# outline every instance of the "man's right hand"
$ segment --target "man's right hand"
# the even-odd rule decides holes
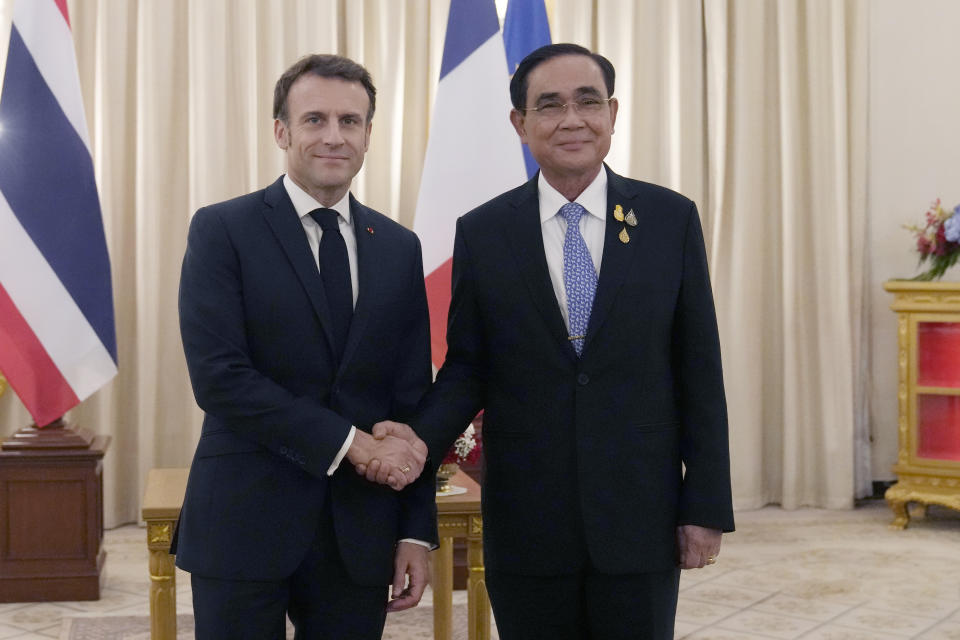
[[[427,452],[427,447],[409,425],[387,420],[376,423],[372,430],[374,440],[380,441],[397,438],[405,441],[417,451],[422,453],[425,462]],[[389,483],[391,477],[395,476],[397,470],[391,467],[384,461],[375,456],[367,462],[355,465],[358,474],[363,475],[371,482]],[[403,474],[412,482],[419,474],[409,479],[410,473]]]
[[[374,433],[380,432],[378,438],[358,429],[346,455],[347,459],[354,465],[359,473],[366,476],[368,480],[388,485],[395,490],[400,490],[418,478],[426,461],[427,451],[425,444],[406,425],[394,424],[406,428],[410,433],[404,433],[402,429],[397,430],[398,435],[389,435],[383,428],[377,429],[383,422],[375,426]]]

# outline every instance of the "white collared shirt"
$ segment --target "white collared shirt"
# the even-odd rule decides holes
[[[538,181],[538,187],[541,227],[546,260],[554,291],[565,323],[569,332],[569,316],[563,276],[563,247],[567,226],[566,219],[558,213],[569,201],[546,181],[541,171]],[[599,276],[605,235],[607,200],[607,172],[602,166],[597,176],[574,201],[584,207],[589,214],[582,217],[580,221],[580,230],[592,259],[596,271]]]
[[[283,181],[284,186],[304,229],[312,253],[319,270],[319,244],[323,233],[321,227],[308,213],[322,205],[295,183],[285,174]],[[357,248],[357,243],[349,205],[349,192],[329,209],[337,210],[339,229],[344,239],[347,251],[350,271],[354,306],[356,306],[359,292]],[[331,476],[338,468],[355,438],[356,427],[352,426],[344,442],[327,471],[327,475]],[[420,540],[405,538],[401,542],[409,542],[430,548],[431,544]]]
[[[288,174],[283,179],[284,186],[303,227],[314,258],[314,262],[319,272],[319,244],[323,232],[320,225],[308,214],[315,209],[324,206],[305,191],[291,179]],[[347,251],[350,271],[354,306],[356,305],[359,289],[357,263],[357,247],[349,207],[349,192],[329,209],[337,210],[339,229],[344,238]],[[352,444],[357,428],[352,426],[344,442],[327,471],[327,475],[331,476],[336,471]]]
[[[285,175],[283,181],[284,186],[293,204],[306,234],[309,245],[314,258],[314,263],[318,265],[320,240],[323,232],[320,226],[309,214],[313,210],[324,206],[315,199],[292,180],[289,175]],[[345,242],[348,256],[354,306],[356,306],[359,292],[357,251],[357,242],[350,211],[348,191],[337,203],[327,208],[337,211],[339,228]]]

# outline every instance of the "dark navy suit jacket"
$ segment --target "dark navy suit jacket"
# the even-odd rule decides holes
[[[338,545],[350,576],[361,584],[388,584],[392,578],[394,545],[401,537],[436,542],[436,516],[433,484],[429,474],[399,493],[359,477],[345,458],[332,478],[326,472],[353,425],[366,430],[381,419],[407,420],[431,382],[428,315],[419,240],[412,232],[350,198],[351,214],[357,240],[359,294],[342,362],[336,363],[323,284],[301,223],[280,179],[264,190],[198,210],[191,223],[180,283],[180,324],[185,353],[196,400],[205,413],[201,437],[194,457],[173,551],[181,568],[208,577],[274,581],[292,573],[315,538],[325,498],[329,496]]]
[[[453,261],[453,294],[450,308],[447,358],[413,424],[437,458],[478,409],[485,409],[483,429],[486,463],[483,501],[486,566],[499,570],[538,576],[576,572],[587,558],[601,572],[613,574],[666,570],[677,565],[675,534],[678,523],[733,530],[726,411],[717,327],[699,216],[693,202],[663,187],[624,178],[608,170],[607,219],[599,282],[581,359],[572,348],[550,279],[542,240],[537,178],[478,207],[458,220]],[[636,213],[636,227],[613,219],[615,205]],[[625,227],[630,240],[624,244],[618,236]]]

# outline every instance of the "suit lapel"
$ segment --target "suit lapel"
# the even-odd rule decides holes
[[[519,267],[519,272],[529,291],[534,304],[541,314],[548,328],[571,358],[576,358],[576,354],[568,338],[568,333],[555,295],[546,260],[540,217],[537,181],[537,175],[522,188],[513,204],[516,210],[508,224],[502,225],[502,229],[512,250]]]
[[[644,228],[648,222],[640,201],[636,199],[636,190],[625,180],[604,166],[604,170],[608,171],[608,186],[605,237],[598,284],[584,345],[584,352],[588,349],[591,341],[602,326],[615,300],[629,266],[643,238],[648,237],[644,232]],[[637,218],[637,226],[630,226],[616,220],[612,215],[617,204],[622,205],[624,213],[633,210]],[[625,243],[620,240],[619,235],[625,227],[630,240]]]
[[[343,370],[344,363],[348,362],[356,349],[370,315],[370,306],[378,297],[380,281],[377,275],[377,251],[375,234],[367,229],[371,229],[368,211],[350,194],[350,208],[353,227],[357,245],[359,293],[340,366]]]
[[[331,330],[332,319],[328,306],[318,266],[314,261],[302,224],[284,187],[282,177],[266,189],[264,198],[267,206],[264,210],[264,216],[286,255],[306,292],[317,315],[329,345],[333,347],[334,339]]]

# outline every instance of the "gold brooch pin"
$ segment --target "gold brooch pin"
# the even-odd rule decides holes
[[[633,210],[631,209],[624,218],[625,222],[629,225],[633,227],[637,226],[637,219],[635,214]]]
[[[627,232],[626,227],[624,227],[621,231],[618,236],[620,241],[625,244],[629,242],[630,238]]]
[[[615,207],[613,214],[614,218],[619,222],[623,222],[625,218],[622,207],[619,203]]]

